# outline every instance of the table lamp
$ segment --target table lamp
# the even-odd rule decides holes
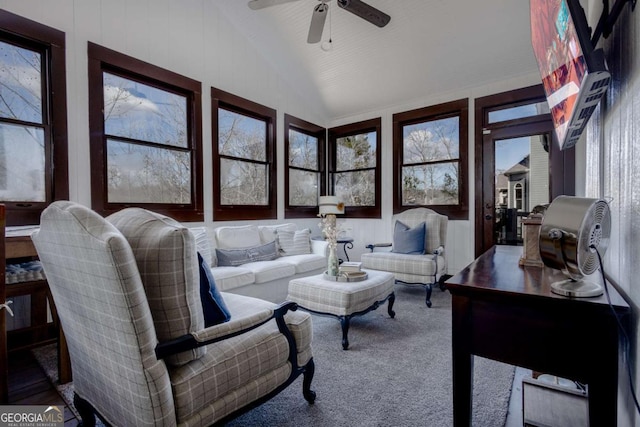
[[[336,215],[340,214],[344,214],[344,202],[343,204],[337,196],[320,196],[318,204],[319,208],[319,215],[323,218],[320,225],[328,243],[329,250],[327,276],[338,276],[338,260],[336,252],[338,230],[336,224]]]

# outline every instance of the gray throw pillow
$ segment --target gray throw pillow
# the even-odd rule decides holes
[[[230,249],[220,249],[216,248],[216,254],[218,262],[217,266],[237,266],[251,262],[272,260],[278,257],[276,242],[272,240],[272,242],[259,246],[250,248]]]
[[[426,223],[423,222],[412,228],[408,226],[400,221],[396,221],[394,228],[393,247],[392,252],[407,254],[425,254]]]

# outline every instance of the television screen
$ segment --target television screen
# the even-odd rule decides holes
[[[588,120],[608,86],[610,81],[610,75],[607,71],[602,50],[594,51],[590,38],[590,31],[584,13],[577,0],[530,0],[531,26],[531,39],[553,121],[557,139],[561,149],[571,148],[577,142]]]

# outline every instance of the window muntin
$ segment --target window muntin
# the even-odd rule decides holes
[[[370,120],[334,128],[329,131],[330,137],[331,167],[331,182],[334,194],[345,204],[347,215],[355,217],[368,218],[375,218],[380,217],[380,161],[379,138],[381,126],[381,118]]]
[[[289,173],[289,182],[288,203],[290,207],[299,206],[317,206],[320,184],[319,143],[319,138],[315,136],[304,133],[294,129],[289,129],[288,159]]]
[[[465,178],[467,174],[468,100],[464,99],[430,107],[394,114],[393,118],[394,152],[394,212],[397,213],[409,208],[420,206],[428,207],[448,216],[452,219],[468,219],[467,183]]]
[[[316,217],[318,210],[318,199],[325,191],[325,160],[324,151],[326,129],[322,127],[287,114],[285,114],[285,160],[287,164],[285,179],[285,217]]]
[[[277,215],[276,196],[275,131],[276,111],[269,108],[218,89],[211,88],[214,142],[213,143],[213,157],[214,169],[213,184],[214,220],[267,219],[274,219]]]
[[[201,190],[202,186],[201,119],[201,86],[199,82],[91,43],[89,43],[89,82],[92,178],[92,204],[94,209],[103,214],[108,214],[129,206],[139,206],[159,212],[180,221],[200,221],[204,219]],[[138,73],[144,69],[144,76]]]
[[[0,20],[2,24],[0,31],[0,202],[5,204],[7,225],[23,225],[39,223],[41,212],[51,201],[69,198],[66,105],[65,34],[55,29],[18,16],[0,9]]]
[[[218,152],[220,156],[220,204],[225,205],[259,205],[266,206],[268,202],[268,173],[266,157],[267,122],[219,107],[218,112]]]
[[[403,157],[402,178],[402,206],[421,205],[455,205],[459,204],[458,177],[459,139],[459,117],[450,117],[403,126],[403,142],[402,147]]]
[[[103,72],[104,123],[107,157],[107,203],[148,204],[189,204],[191,200],[191,154],[187,144],[187,97],[149,86],[132,79]]]

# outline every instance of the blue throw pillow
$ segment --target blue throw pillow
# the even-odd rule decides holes
[[[426,225],[424,221],[415,227],[411,228],[399,221],[396,221],[394,229],[393,246],[392,252],[408,254],[425,254],[425,249]]]
[[[205,323],[205,327],[209,327],[218,324],[230,321],[231,315],[220,293],[217,288],[210,269],[208,265],[198,251],[198,257],[200,280],[200,293]]]
[[[216,249],[216,255],[218,262],[217,266],[237,266],[251,262],[275,260],[278,256],[276,242],[274,241],[257,247],[233,249]]]

